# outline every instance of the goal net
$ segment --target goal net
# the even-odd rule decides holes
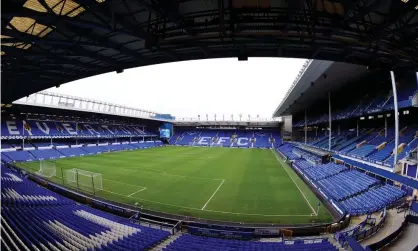
[[[40,162],[39,161],[40,165],[39,171],[38,171],[35,173],[43,177],[50,178],[56,176],[56,161],[52,160],[46,161],[42,160]]]
[[[97,191],[103,190],[102,180],[102,176],[100,173],[96,173],[85,170],[74,168],[72,169],[66,170],[65,175],[65,179],[68,185],[74,186],[78,188],[86,191],[93,192],[93,193]]]

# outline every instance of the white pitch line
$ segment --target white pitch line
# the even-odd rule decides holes
[[[146,189],[148,188],[146,187],[145,187],[127,196],[130,197],[135,194],[145,190]]]
[[[249,213],[229,212],[225,211],[209,210],[205,209],[203,210],[198,208],[188,207],[177,205],[160,202],[146,199],[131,197],[128,196],[130,195],[126,195],[104,189],[102,190],[104,192],[118,195],[124,197],[136,199],[140,201],[145,201],[157,204],[159,204],[173,207],[186,209],[203,211],[217,213],[226,214],[230,214],[246,216],[246,215],[251,216],[275,217],[312,217],[312,215],[273,215],[255,214]]]
[[[128,198],[133,198],[138,200],[141,201],[145,201],[157,204],[159,204],[173,207],[186,209],[203,211],[215,213],[228,214],[238,215],[247,216],[254,216],[273,217],[312,217],[312,215],[281,215],[279,214],[275,215],[271,215],[257,214],[249,213],[229,212],[225,211],[209,210],[205,209],[203,210],[198,208],[188,207],[177,205],[159,202],[156,201],[139,198],[130,197]],[[128,197],[129,196],[118,193],[106,190],[102,191],[106,192],[119,195],[124,197]]]
[[[204,211],[217,213],[226,214],[242,215],[249,216],[255,216],[272,217],[276,217],[280,216],[285,217],[294,217],[292,216],[299,217],[312,217],[312,215],[267,215],[261,214],[249,213],[245,213],[229,212],[213,210],[208,210],[206,209],[202,211]]]
[[[206,203],[202,208],[201,210],[204,210],[207,205],[211,200],[217,192],[219,189],[223,184],[225,180],[222,180],[222,181],[218,187]]]
[[[122,184],[132,186],[144,188],[145,187],[136,185],[123,182],[113,180],[104,178],[101,179],[106,180],[108,181]]]
[[[317,215],[314,208],[312,206],[300,188],[290,174],[286,168],[281,164],[279,159],[277,155],[276,154],[272,148],[271,152],[272,151],[274,156],[275,156],[279,163],[286,172],[293,182],[300,192],[311,209],[313,213],[314,216],[318,216]]]

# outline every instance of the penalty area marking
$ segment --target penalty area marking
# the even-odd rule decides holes
[[[298,189],[301,194],[304,198],[307,203],[311,209],[312,210],[312,214],[313,216],[317,216],[317,212],[316,214],[315,210],[310,203],[302,191],[293,178],[285,167],[283,166],[274,150],[273,149],[271,150],[274,156],[275,156],[279,163],[286,172],[293,182]]]
[[[198,208],[188,207],[177,205],[166,203],[150,200],[136,197],[132,197],[132,195],[127,195],[111,191],[104,189],[100,191],[102,191],[107,193],[114,194],[124,197],[134,199],[136,199],[140,201],[145,201],[157,204],[169,206],[177,208],[181,208],[186,209],[203,211],[215,213],[225,214],[229,214],[247,216],[253,216],[274,217],[312,217],[317,215],[283,215],[279,214],[275,215],[266,215],[262,214],[246,213],[233,212],[223,211],[211,210]],[[146,189],[146,187],[143,188],[142,191]],[[140,191],[137,191],[133,194],[135,194]]]
[[[143,191],[148,188],[146,187],[145,187],[127,196],[130,197],[135,194]]]
[[[201,210],[204,210],[207,205],[211,200],[217,192],[221,186],[222,186],[225,181],[226,180],[222,180],[222,181],[218,187],[209,199],[202,208]]]
[[[157,204],[169,206],[173,207],[186,209],[203,211],[208,212],[224,214],[229,214],[247,216],[253,216],[274,217],[313,217],[313,215],[284,215],[280,214],[274,215],[270,215],[250,213],[244,213],[234,212],[222,211],[202,209],[177,205],[166,203],[159,202],[151,200],[139,198],[131,197],[127,197],[129,196],[121,194],[114,192],[113,192],[106,190],[102,190],[105,192],[116,194],[121,196],[139,200],[140,201],[145,201]]]

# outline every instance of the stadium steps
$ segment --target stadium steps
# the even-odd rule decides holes
[[[400,227],[404,219],[404,213],[397,213],[397,209],[392,209],[387,211],[387,214],[385,222],[382,227],[378,232],[368,238],[365,239],[359,242],[364,247],[379,241],[386,237]],[[388,249],[391,250],[413,250],[411,249]],[[397,243],[400,244],[396,241],[392,244],[396,245]],[[402,241],[403,237],[402,236],[400,240],[402,244]],[[416,240],[416,236],[412,238]]]
[[[347,250],[345,249],[340,245],[338,241],[335,240],[332,235],[328,235],[330,236],[327,236],[329,241],[330,241],[331,244],[338,248],[338,251],[343,251]]]
[[[178,232],[175,234],[170,236],[165,240],[159,244],[149,250],[152,251],[159,251],[164,250],[164,248],[171,244],[173,242],[177,239],[183,235],[179,232]]]

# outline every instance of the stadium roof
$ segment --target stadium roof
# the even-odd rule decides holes
[[[362,78],[362,77],[371,73],[366,66],[345,63],[317,60],[312,60],[305,64],[299,73],[293,84],[289,89],[287,93],[275,111],[272,117],[295,114],[300,112],[319,99],[327,95],[327,93],[336,90],[341,89],[341,87]]]
[[[161,63],[195,59],[227,57],[237,57],[244,60],[249,57],[284,57],[311,58],[346,62],[384,68],[389,67],[405,67],[418,68],[418,47],[417,24],[418,0],[311,0],[307,1],[273,0],[248,1],[244,0],[174,0],[170,1],[154,0],[10,0],[2,2],[1,19],[1,38],[2,102],[6,103],[41,90],[86,77],[113,71],[120,72],[128,68]]]

